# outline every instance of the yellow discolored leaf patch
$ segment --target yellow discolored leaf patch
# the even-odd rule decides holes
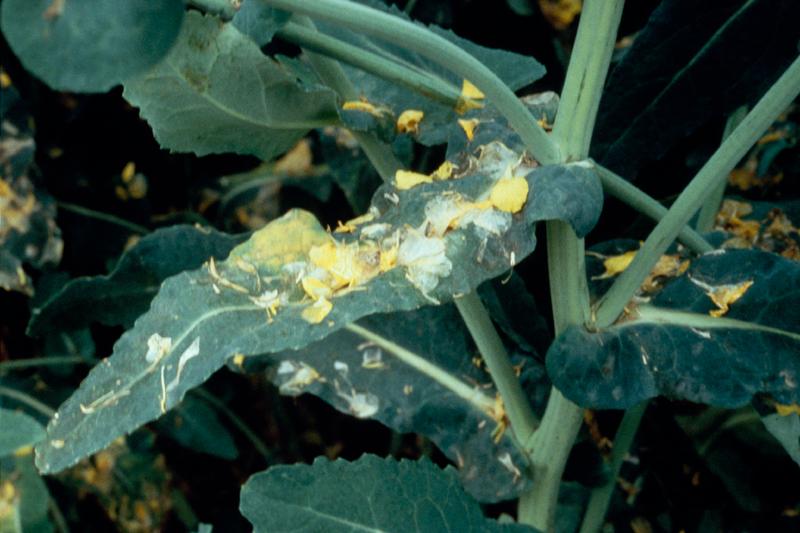
[[[458,119],[458,123],[464,132],[468,140],[471,141],[474,139],[474,134],[476,129],[480,122],[478,119],[472,118],[474,119]]]
[[[526,203],[529,191],[529,186],[527,180],[523,177],[518,176],[500,179],[493,187],[490,194],[490,200],[493,206],[502,211],[513,213],[518,213]]]
[[[322,227],[314,216],[309,212],[295,209],[288,212],[282,217],[271,222],[253,234],[249,240],[234,248],[228,259],[240,258],[249,263],[265,267],[272,272],[277,273],[284,264],[304,260],[312,247],[324,244],[330,241],[331,237]]]
[[[415,134],[419,132],[419,126],[424,117],[424,111],[410,109],[402,112],[398,118],[396,124],[397,131],[400,133],[404,133]]]

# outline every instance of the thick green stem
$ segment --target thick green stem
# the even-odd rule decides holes
[[[501,396],[511,427],[518,442],[524,444],[530,439],[538,422],[536,416],[516,374],[508,355],[486,309],[474,291],[465,296],[455,299],[455,303],[484,360],[495,385]]]
[[[0,385],[0,396],[5,396],[27,406],[51,419],[55,414],[57,412],[47,405],[27,394],[9,387]]]
[[[727,181],[721,181],[716,187],[710,197],[702,206],[698,215],[695,226],[697,231],[705,233],[712,230],[715,220],[723,199],[725,190],[727,185]],[[725,140],[745,117],[747,113],[747,106],[741,106],[734,111],[727,119],[723,133],[722,140]]]
[[[587,158],[596,116],[611,57],[624,2],[620,0],[588,0],[584,6],[553,132],[561,154],[561,162]],[[532,490],[522,495],[519,503],[518,520],[548,533],[554,530],[555,516],[562,474],[571,449],[582,423],[582,408],[565,398],[557,389],[553,387],[541,425],[531,441],[532,455],[531,467],[535,482]],[[585,323],[589,317],[589,299],[585,268],[585,251],[583,239],[579,239],[567,223],[560,221],[547,221],[548,268],[556,337],[571,325]]]
[[[620,176],[595,163],[595,167],[600,177],[606,193],[620,200],[656,222],[661,221],[669,210],[657,201]],[[689,226],[684,226],[678,235],[678,240],[694,252],[700,254],[710,252],[715,248],[698,233]]]
[[[645,401],[627,410],[619,426],[614,440],[609,469],[609,479],[605,484],[592,490],[579,533],[594,533],[601,530],[610,500],[616,487],[619,473],[625,457],[628,453],[649,402]]]
[[[402,86],[438,102],[455,108],[458,104],[460,97],[460,89],[436,77],[394,61],[392,58],[368,51],[318,31],[315,31],[296,23],[288,22],[277,34],[280,38],[295,44],[308,51],[315,52],[350,65]]]
[[[264,0],[271,6],[327,21],[398,45],[415,52],[451,70],[475,85],[483,92],[490,103],[509,121],[509,125],[518,133],[533,157],[542,163],[553,163],[560,160],[557,147],[538,123],[532,119],[531,113],[506,85],[488,68],[470,54],[424,27],[404,20],[400,18],[356,3],[343,0],[318,0],[311,2],[300,0]]]
[[[397,170],[401,169],[402,165],[395,156],[390,147],[373,136],[363,132],[352,131],[353,135],[361,147],[366,156],[384,181],[393,178]],[[332,88],[345,100],[356,100],[359,96],[357,91],[344,72],[338,62],[318,54],[307,52],[307,58],[323,82]],[[316,29],[312,21],[305,17],[296,16],[295,20],[300,26],[304,26],[310,30],[315,31]]]
[[[679,196],[667,213],[651,233],[628,268],[620,275],[599,303],[596,312],[596,326],[602,328],[611,324],[617,319],[661,256],[692,217],[734,167],[778,116],[800,93],[800,58],[797,58],[787,70],[759,101],[753,109],[722,144]]]
[[[605,80],[613,51],[624,2],[620,0],[586,1],[585,2],[562,93],[557,116],[553,129],[553,137],[560,149],[564,161],[584,159],[588,154],[592,134]]]

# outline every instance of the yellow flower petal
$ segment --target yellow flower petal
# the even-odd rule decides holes
[[[402,112],[398,118],[396,124],[398,133],[409,133],[414,134],[418,133],[420,123],[424,117],[424,111],[410,109]]]
[[[470,110],[483,108],[484,104],[479,100],[483,100],[485,97],[484,93],[469,81],[465,79],[462,84],[462,90],[455,108],[455,110],[458,114],[462,114]]]
[[[330,301],[325,298],[320,298],[311,305],[305,308],[301,313],[302,318],[306,321],[313,324],[317,324],[323,321],[327,315],[331,312],[333,305]]]
[[[430,176],[412,171],[398,170],[395,176],[395,180],[396,188],[400,190],[407,190],[423,183],[431,183],[434,179]]]
[[[796,414],[800,415],[800,405],[796,404],[785,405],[783,404],[776,404],[775,407],[777,414],[781,416],[788,416],[792,414]]]
[[[720,317],[726,314],[732,304],[742,297],[749,288],[754,283],[751,279],[737,284],[724,285],[715,287],[707,293],[711,300],[719,309],[708,312],[711,316]]]
[[[480,122],[478,119],[458,119],[458,123],[464,131],[468,140],[471,141],[473,140],[475,130]]]
[[[526,178],[520,177],[501,178],[493,187],[490,194],[490,200],[493,206],[499,210],[511,213],[515,213],[519,212],[527,201],[529,190],[529,186]]]
[[[455,165],[448,161],[444,161],[431,175],[432,178],[436,180],[445,180],[451,178],[455,169]]]

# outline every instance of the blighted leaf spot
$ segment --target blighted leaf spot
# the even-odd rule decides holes
[[[742,297],[749,288],[753,285],[754,281],[749,280],[733,284],[726,284],[714,286],[697,279],[690,277],[689,279],[696,285],[702,288],[718,309],[709,311],[709,315],[716,317],[724,316],[728,311],[730,306]]]
[[[453,265],[446,255],[446,247],[443,239],[434,237],[430,238],[416,231],[411,230],[399,246],[397,262],[406,268],[406,278],[425,295],[429,294],[439,284],[439,279],[450,275]]]
[[[398,132],[401,133],[418,134],[420,124],[424,117],[424,111],[410,109],[402,112],[397,120],[396,127]]]
[[[283,360],[277,370],[277,379],[279,383],[279,390],[281,394],[290,395],[297,395],[302,393],[306,387],[317,381],[324,381],[324,379],[317,370],[303,362]]]
[[[147,342],[148,349],[145,355],[145,359],[148,363],[157,364],[172,348],[172,339],[168,337],[163,337],[157,333],[153,333],[150,337]]]

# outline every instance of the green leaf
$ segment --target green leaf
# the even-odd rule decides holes
[[[21,412],[0,408],[0,425],[3,429],[0,433],[0,457],[12,454],[19,449],[27,446],[31,446],[44,439],[46,435],[44,427],[31,417]]]
[[[529,485],[524,460],[515,446],[510,433],[502,431],[502,412],[497,411],[496,390],[487,371],[476,364],[480,357],[455,307],[451,304],[400,313],[371,315],[360,320],[357,325],[367,331],[367,338],[357,330],[341,330],[302,349],[244,359],[243,370],[250,372],[267,365],[269,378],[287,395],[314,394],[344,413],[377,420],[399,433],[415,432],[430,438],[458,467],[462,484],[473,497],[482,502],[495,502],[516,497]],[[531,398],[537,401],[537,409],[543,411],[549,384],[544,377],[544,369],[530,358],[517,357],[514,362],[524,369],[521,378]],[[375,337],[398,347],[376,343]]]
[[[156,139],[162,147],[178,152],[192,152],[198,155],[229,152],[252,155],[268,160],[290,148],[309,130],[336,122],[335,95],[325,87],[301,85],[287,68],[262,54],[257,45],[231,25],[213,16],[189,12],[177,43],[165,60],[141,77],[126,81],[123,96],[140,110],[142,116],[153,129]]]
[[[153,66],[165,56],[175,42],[184,17],[184,6],[182,0],[127,0],[123,2],[109,2],[105,0],[5,0],[0,13],[2,30],[11,48],[28,70],[56,90],[76,92],[104,92]]]
[[[762,417],[762,422],[767,429],[784,448],[790,457],[800,466],[800,416],[797,412],[786,415],[782,415],[775,413]]]
[[[733,250],[705,255],[696,260],[685,274],[673,280],[647,304],[632,304],[627,317],[606,330],[593,333],[582,327],[572,327],[556,340],[547,354],[547,370],[554,383],[568,398],[582,406],[622,409],[658,395],[725,407],[742,406],[758,393],[770,394],[780,403],[797,403],[800,399],[800,390],[797,385],[800,374],[800,306],[795,305],[800,285],[800,263],[758,250]],[[713,302],[709,294],[715,293],[720,301],[724,290],[740,288],[741,298],[730,300],[727,312]]]
[[[343,65],[348,76],[362,95],[371,103],[387,107],[398,117],[403,111],[411,109],[423,111],[425,115],[420,125],[419,141],[427,145],[440,144],[447,141],[446,132],[441,130],[442,126],[455,124],[457,118],[464,118],[452,108],[419,94],[363,71]],[[530,84],[544,76],[545,68],[531,57],[496,49],[480,46],[457,36],[453,32],[431,25],[428,29],[457,45],[481,61],[512,89],[516,90]],[[407,66],[424,71],[460,91],[463,80],[444,67],[426,58],[395,45],[328,24],[320,22],[316,25],[322,31],[361,48],[377,53]],[[375,0],[357,0],[363,4],[385,11],[407,20],[408,16],[395,6],[388,7],[382,2]]]
[[[152,299],[165,279],[182,271],[196,268],[210,257],[224,256],[237,244],[243,241],[246,236],[230,236],[209,228],[199,228],[187,225],[178,225],[157,230],[141,239],[132,247],[124,252],[114,269],[109,275],[77,278],[67,283],[45,301],[35,306],[32,311],[27,333],[35,337],[54,330],[70,330],[85,327],[95,322],[107,325],[123,325],[130,328],[136,318],[147,310]]]
[[[800,4],[794,0],[738,0],[726,2],[697,2],[693,0],[667,0],[660,4],[610,76],[599,112],[592,145],[592,158],[628,179],[634,179],[638,170],[645,162],[659,159],[675,144],[712,118],[732,111],[741,105],[752,104],[762,95],[797,56],[797,33],[794,21],[800,19]]]
[[[523,16],[530,16],[536,13],[536,8],[532,4],[531,0],[505,0],[511,10],[517,14]]]
[[[377,193],[368,216],[349,223],[335,237],[324,230],[309,212],[295,210],[274,221],[233,250],[226,261],[166,279],[148,311],[116,343],[113,356],[96,366],[73,396],[65,402],[48,428],[48,440],[37,447],[37,465],[45,472],[57,471],[100,449],[117,437],[164,413],[179,402],[187,390],[203,382],[231,356],[266,354],[304,347],[365,316],[377,313],[411,310],[472,291],[484,281],[502,274],[534,250],[532,224],[551,217],[567,220],[581,236],[590,229],[599,214],[602,196],[599,180],[586,163],[531,168],[523,157],[498,142],[485,146],[478,157],[464,157],[447,179],[398,191],[386,183]]]
[[[240,511],[253,525],[256,532],[328,531],[347,532],[390,532],[395,533],[445,531],[472,532],[535,532],[533,528],[516,524],[500,524],[483,516],[479,505],[464,494],[452,469],[441,470],[427,460],[415,461],[387,459],[366,455],[354,462],[318,459],[311,465],[277,466],[251,477],[241,490]]]
[[[187,396],[180,405],[157,421],[156,427],[163,433],[183,446],[195,452],[204,453],[227,460],[234,460],[238,455],[238,450],[230,433],[220,421],[215,411],[203,401],[192,396]]]
[[[24,456],[0,458],[0,479],[4,483],[8,480],[14,491],[14,498],[17,504],[11,503],[11,513],[16,529],[12,527],[9,532],[18,533],[51,533],[53,528],[48,517],[48,505],[51,498],[46,485],[44,481],[36,471],[31,455],[22,455]],[[0,531],[6,533],[4,518],[0,512]]]
[[[275,34],[291,17],[291,13],[270,7],[261,0],[244,0],[233,18],[233,25],[242,33],[248,36],[260,47],[267,45],[272,39]]]

